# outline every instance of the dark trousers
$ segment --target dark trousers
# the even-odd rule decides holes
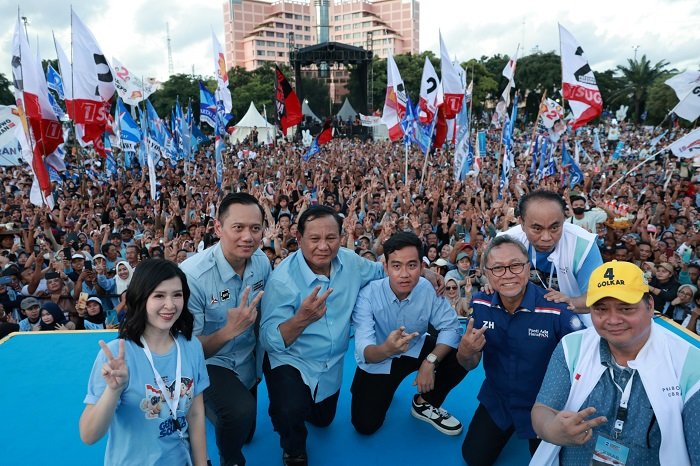
[[[352,423],[358,433],[369,435],[374,433],[382,426],[396,390],[406,376],[418,370],[424,359],[435,348],[435,340],[429,337],[425,341],[419,357],[415,358],[404,356],[393,359],[390,374],[371,374],[357,367],[351,389],[352,396],[351,413]],[[434,389],[430,392],[421,394],[424,400],[436,407],[440,407],[451,390],[466,376],[467,372],[456,360],[456,351],[452,350],[439,364],[436,371]]]
[[[220,462],[221,466],[245,465],[245,459],[242,452],[242,446],[251,439],[255,429],[257,405],[257,385],[249,391],[232,370],[208,364],[207,368],[210,381],[210,385],[204,392],[204,400],[208,415],[215,425],[216,441],[220,456]]]
[[[484,406],[480,403],[470,423],[462,448],[462,452],[465,462],[470,466],[488,466],[493,465],[514,432],[514,427],[512,426],[506,430],[500,429],[495,423]],[[529,439],[529,450],[532,457],[542,440],[536,438]]]
[[[269,413],[274,430],[280,435],[280,445],[284,452],[294,456],[306,453],[306,440],[308,432],[304,422],[308,422],[318,427],[326,427],[331,424],[335,416],[340,391],[318,403],[314,402],[310,388],[305,384],[298,369],[289,365],[282,365],[272,369],[267,354],[264,355],[263,369],[269,397]]]

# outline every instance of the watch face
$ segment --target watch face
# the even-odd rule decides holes
[[[437,359],[436,355],[432,354],[429,354],[426,358],[427,361],[434,364],[435,363]]]

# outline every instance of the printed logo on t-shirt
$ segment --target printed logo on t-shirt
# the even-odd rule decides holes
[[[548,330],[540,329],[534,329],[528,328],[528,336],[531,337],[543,338],[548,339],[549,335]]]
[[[224,301],[229,299],[230,297],[230,293],[229,289],[226,289],[222,291],[221,290],[220,295],[221,301]]]
[[[145,418],[151,420],[160,420],[159,433],[160,438],[173,434],[177,429],[173,420],[165,397],[154,380],[154,384],[145,384],[145,397],[140,404],[140,408],[144,413]],[[180,401],[178,404],[178,411],[187,411],[192,401],[193,395],[194,382],[192,378],[183,376],[181,379],[181,386]],[[168,383],[167,376],[163,378],[166,388],[168,398],[172,400],[174,396],[175,386],[175,382]],[[178,423],[184,431],[187,424],[185,416],[178,416]]]

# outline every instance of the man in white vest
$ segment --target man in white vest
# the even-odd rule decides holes
[[[601,265],[592,273],[586,303],[591,309],[593,327],[565,336],[554,351],[531,415],[534,429],[542,441],[530,465],[618,464],[623,465],[700,465],[700,423],[700,349],[653,321],[653,299],[642,270],[632,263],[612,261]]]
[[[526,246],[530,263],[530,281],[551,291],[544,298],[559,303],[566,302],[576,313],[587,313],[586,300],[586,292],[591,272],[603,262],[596,240],[596,235],[566,220],[566,202],[557,192],[539,190],[528,193],[520,199],[518,208],[520,224],[500,234],[511,236]],[[581,315],[581,319],[588,327],[591,323],[588,315]]]

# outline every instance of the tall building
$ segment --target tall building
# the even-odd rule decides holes
[[[224,16],[226,60],[228,66],[239,66],[251,71],[267,62],[289,63],[289,47],[301,48],[328,41],[339,42],[365,48],[367,44],[367,33],[371,32],[373,52],[380,57],[386,57],[390,51],[394,54],[409,53],[419,53],[419,0],[285,0],[268,1],[263,0],[227,0],[223,7]]]

